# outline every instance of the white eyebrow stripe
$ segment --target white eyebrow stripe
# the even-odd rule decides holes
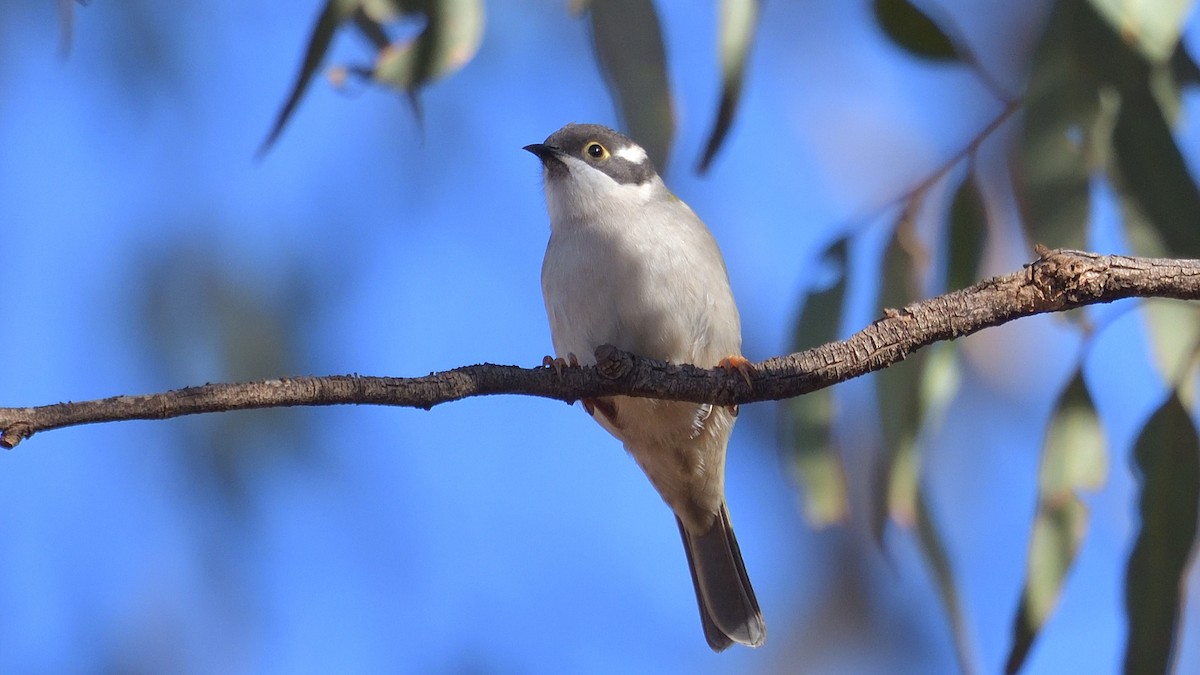
[[[640,164],[646,160],[647,156],[646,152],[642,147],[635,145],[630,145],[613,152],[616,156],[626,160],[634,164]]]

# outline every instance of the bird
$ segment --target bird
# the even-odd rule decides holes
[[[741,326],[725,263],[713,235],[694,211],[667,188],[646,151],[628,136],[602,125],[569,123],[541,142],[523,147],[540,159],[550,234],[541,272],[541,284],[556,357],[544,362],[559,367],[595,364],[595,348],[604,345],[662,361],[739,370],[749,381],[749,361],[741,355]],[[736,643],[758,648],[766,639],[765,623],[733,531],[724,494],[726,450],[737,412],[733,407],[622,396],[584,399],[583,408],[624,446],[674,513],[682,538],[708,645],[717,653]]]

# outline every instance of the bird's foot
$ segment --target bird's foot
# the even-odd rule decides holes
[[[552,357],[549,355],[544,356],[542,364],[543,367],[550,367],[554,369],[557,375],[561,378],[565,368],[577,368],[581,366],[575,353],[569,352],[566,358],[560,357]]]
[[[739,373],[750,388],[753,389],[753,384],[751,378],[752,367],[750,361],[744,357],[739,355],[732,355],[722,359],[716,366],[731,373],[735,371]],[[739,406],[736,404],[728,407],[733,416],[737,416],[739,412]]]
[[[615,424],[616,418],[616,411],[615,406],[610,400],[601,398],[584,398],[581,402],[585,410],[589,415],[594,416],[597,410]],[[566,358],[560,357],[552,357],[548,355],[543,358],[542,366],[554,369],[561,379],[565,368],[578,368],[582,366],[574,352],[568,352]]]
[[[563,370],[570,368],[580,368],[580,358],[576,357],[574,352],[566,352],[566,358],[547,356],[541,359],[541,368],[553,368],[559,377],[563,377]],[[612,405],[612,401],[605,399],[582,399],[583,409],[594,418],[597,410],[615,424],[617,419],[617,407]]]
[[[750,361],[744,357],[739,355],[732,355],[722,359],[716,366],[731,373],[735,371],[739,373],[751,389],[754,387],[751,379],[752,365]]]

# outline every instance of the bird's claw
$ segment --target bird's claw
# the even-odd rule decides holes
[[[542,367],[550,367],[554,369],[557,375],[561,378],[565,368],[576,368],[581,367],[578,359],[574,353],[568,353],[566,358],[560,357],[552,357],[549,355],[544,356],[542,363]]]
[[[732,355],[722,359],[716,366],[731,373],[735,371],[739,373],[750,388],[753,389],[753,385],[751,377],[753,370],[751,362],[743,356],[737,355]]]

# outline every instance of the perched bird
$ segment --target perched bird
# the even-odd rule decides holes
[[[748,363],[741,355],[740,321],[719,247],[703,222],[665,186],[644,149],[622,134],[601,125],[568,124],[541,142],[523,148],[541,159],[551,232],[542,269],[542,288],[558,365],[595,364],[594,349],[603,344],[662,361],[746,370]],[[725,456],[737,410],[713,405],[617,396],[583,401],[585,410],[622,442],[676,516],[691,571],[705,636],[712,649],[720,652],[735,642],[757,647],[765,641],[765,625],[733,533],[724,496]]]

